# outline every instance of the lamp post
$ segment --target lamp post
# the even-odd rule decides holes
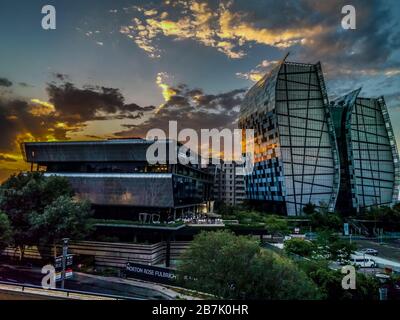
[[[63,290],[65,285],[66,271],[66,261],[68,253],[68,246],[69,238],[65,238],[61,240],[63,241],[62,259],[62,264],[61,283],[61,287]]]

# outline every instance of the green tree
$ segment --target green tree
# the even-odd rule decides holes
[[[328,212],[328,208],[326,204],[321,202],[317,211],[317,206],[310,202],[303,207],[303,211],[310,220],[310,225],[315,231],[328,230],[341,230],[343,223],[341,216],[337,213]]]
[[[38,232],[35,232],[31,222],[31,217],[42,214],[45,208],[61,196],[65,196],[72,197],[74,193],[67,179],[63,177],[45,177],[41,172],[30,172],[26,173],[20,173],[11,177],[1,185],[0,192],[0,210],[7,214],[13,231],[12,235],[13,244],[19,248],[21,261],[23,258],[26,246],[38,244]]]
[[[314,231],[321,231],[328,230],[337,231],[342,229],[343,221],[341,217],[337,214],[336,213],[322,212],[316,212],[308,216],[310,219],[310,224]]]
[[[316,211],[316,205],[310,202],[308,203],[303,207],[303,211],[306,215],[310,215],[315,213]]]
[[[29,222],[29,216],[36,211],[41,209],[41,190],[43,183],[41,174],[37,173],[21,174],[11,176],[2,186],[0,191],[0,210],[7,214],[13,230],[13,244],[20,249],[20,261],[24,257],[25,246],[34,244],[34,240],[31,226]]]
[[[315,249],[315,245],[312,242],[305,240],[297,238],[294,238],[289,240],[285,241],[284,246],[285,251],[290,254],[295,254],[299,255],[303,257],[311,257]]]
[[[0,211],[0,252],[4,249],[11,244],[12,238],[12,231],[10,223],[7,215],[4,213]]]
[[[347,241],[343,240],[335,233],[329,230],[320,231],[315,242],[316,250],[318,255],[326,259],[337,261],[348,261],[352,253],[356,250],[356,244],[351,244]]]
[[[279,235],[277,234],[284,235],[288,233],[289,233],[289,229],[287,220],[281,217],[278,217],[274,215],[267,215],[264,220],[266,225],[266,229],[273,235]]]
[[[90,220],[91,214],[91,207],[89,202],[80,202],[74,201],[71,197],[63,195],[59,197],[44,209],[43,213],[38,213],[30,216],[30,222],[33,227],[33,232],[36,233],[40,243],[49,244],[53,244],[54,254],[56,257],[56,245],[61,242],[62,239],[67,237],[76,240],[82,239],[92,231],[93,226]]]
[[[300,268],[308,275],[319,288],[323,298],[329,300],[377,300],[378,298],[379,281],[371,276],[367,276],[363,274],[357,273],[356,278],[356,290],[344,290],[342,287],[342,283],[343,275],[340,270],[333,270],[328,267],[328,263],[325,261],[303,261],[299,263]]]
[[[185,252],[181,263],[178,267],[178,281],[183,285],[196,290],[210,293],[220,298],[229,299],[314,299],[318,297],[317,289],[306,275],[301,271],[288,259],[280,257],[270,251],[260,248],[257,241],[225,231],[204,232],[196,236],[189,249]]]
[[[389,231],[400,231],[400,203],[391,208],[387,206],[377,207],[373,207],[368,210],[366,214],[367,218],[377,221],[384,230]]]

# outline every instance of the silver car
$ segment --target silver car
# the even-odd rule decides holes
[[[366,248],[359,251],[362,252],[362,253],[376,256],[378,255],[378,251],[374,249],[370,248]]]

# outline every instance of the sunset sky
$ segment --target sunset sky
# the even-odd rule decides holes
[[[77,1],[56,0],[1,0],[0,9],[0,181],[13,172],[25,168],[18,144],[23,141],[37,141],[142,136],[151,128],[165,128],[170,120],[176,120],[181,128],[212,128],[235,127],[241,101],[247,89],[290,51],[289,61],[312,63],[321,61],[330,97],[334,98],[362,86],[362,96],[385,96],[396,136],[400,140],[400,2],[396,0],[389,1],[371,0],[347,1],[289,0],[173,1],[88,0]],[[47,4],[54,5],[57,11],[57,30],[44,31],[41,27],[41,7]],[[344,30],[341,26],[341,8],[351,3],[357,11],[357,30]]]

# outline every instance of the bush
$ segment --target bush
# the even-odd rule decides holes
[[[313,253],[315,249],[315,245],[311,242],[310,241],[297,238],[293,238],[293,239],[286,241],[285,240],[284,247],[285,251],[289,254],[296,254],[303,257],[310,257]]]
[[[238,236],[226,231],[218,231],[216,232],[204,232],[196,236],[189,249],[185,252],[181,263],[178,267],[178,282],[182,285],[192,289],[212,294],[219,298],[228,299],[314,299],[319,297],[317,288],[307,276],[290,260],[279,256],[271,251],[260,248],[257,241],[242,236]]]

